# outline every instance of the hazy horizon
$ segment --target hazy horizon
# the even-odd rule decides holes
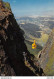
[[[12,11],[16,17],[29,16],[35,16],[36,15],[42,16],[46,15],[44,16],[50,15],[48,16],[53,15],[54,17],[54,0],[4,0],[2,1],[9,2],[10,3],[12,10]]]

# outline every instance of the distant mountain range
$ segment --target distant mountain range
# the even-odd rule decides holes
[[[41,31],[40,27],[37,25],[29,23],[25,24],[20,24],[20,26],[23,30],[24,28],[25,33],[28,33],[29,36],[29,34],[35,37],[40,38],[41,34],[41,33],[37,31]]]
[[[27,16],[29,17],[24,17],[16,18],[17,21],[21,28],[21,30],[22,28],[25,34],[24,35],[25,39],[32,41],[35,39],[37,42],[38,43],[42,46],[44,46],[46,43],[48,39],[48,36],[51,31],[54,27],[54,17],[50,16],[46,17],[48,16],[37,16],[35,17],[31,16]]]
[[[35,24],[39,26],[46,26],[48,24],[46,23],[53,24],[50,22],[54,22],[54,17],[50,16],[52,17],[48,16],[49,17],[45,16],[46,17],[42,16],[41,17],[39,16],[35,17],[24,17],[16,18],[16,19],[19,24],[23,24],[28,23]]]

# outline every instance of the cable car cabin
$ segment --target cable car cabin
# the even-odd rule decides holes
[[[34,42],[32,45],[32,49],[36,49],[37,45],[36,47],[35,39]]]

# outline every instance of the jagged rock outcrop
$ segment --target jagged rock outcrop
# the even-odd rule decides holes
[[[43,75],[44,73],[42,69],[43,68],[38,67],[35,63],[35,66],[33,62],[31,59],[31,57],[33,57],[33,55],[31,55],[27,49],[27,48],[24,42],[23,32],[19,27],[19,26],[16,21],[13,14],[12,14],[11,10],[7,9],[4,4],[4,7],[2,2],[0,8],[0,43],[1,43],[0,47],[1,47],[2,44],[2,49],[0,48],[0,59],[3,57],[4,61],[3,59],[4,63],[3,62],[4,66],[5,64],[4,69],[5,70],[1,70],[1,63],[2,65],[1,60],[0,61],[0,76],[1,74],[4,75],[8,75],[6,76],[10,75],[25,76],[34,76],[38,74],[39,75]],[[25,65],[25,58],[27,60],[31,67],[33,67],[35,70],[35,72],[34,72],[29,68]],[[7,72],[6,71],[5,69],[7,69]],[[3,71],[3,73],[1,72]],[[7,74],[5,73],[9,73]]]
[[[38,57],[40,64],[44,71],[46,75],[54,75],[54,29],[53,29],[49,36],[49,38],[45,46],[41,52],[40,51],[39,58]]]

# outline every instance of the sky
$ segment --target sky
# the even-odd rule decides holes
[[[16,17],[26,16],[30,16],[41,15],[39,16],[46,15],[54,15],[54,0],[4,0],[2,1],[9,2],[10,3],[12,11]]]

